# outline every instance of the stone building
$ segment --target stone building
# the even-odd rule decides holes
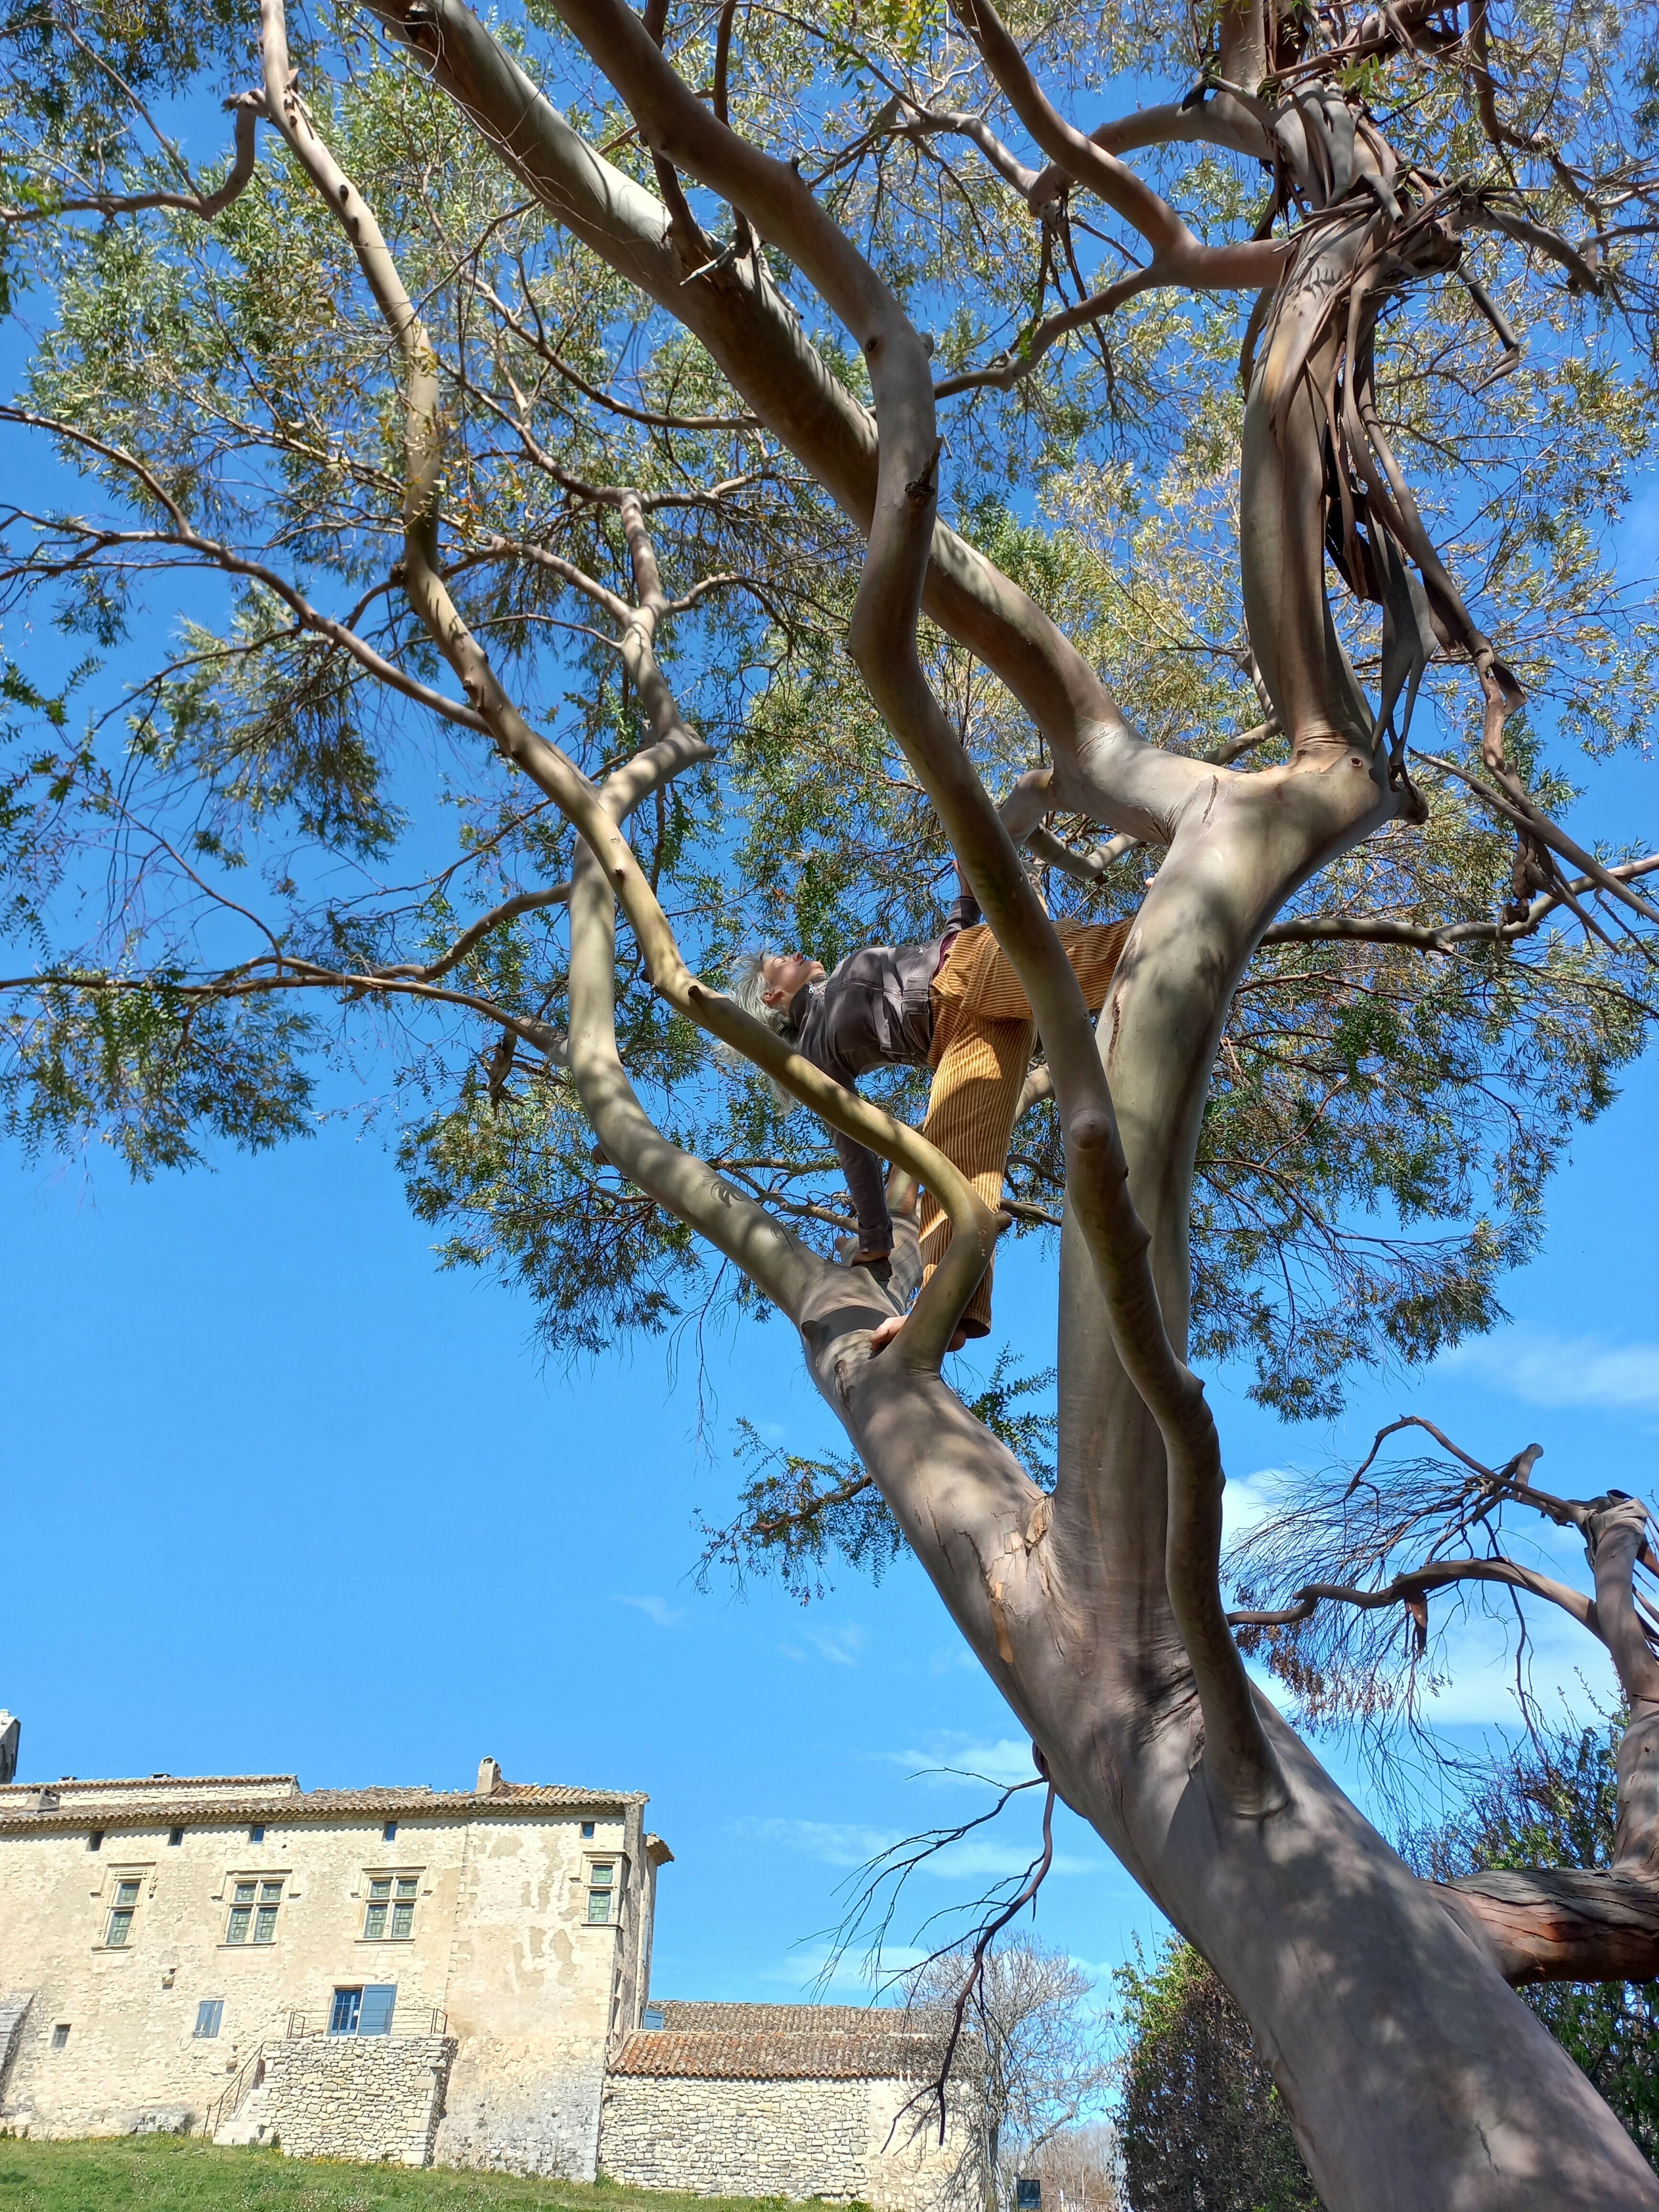
[[[963,2113],[953,2101],[945,2142],[938,2142],[938,2109],[927,2089],[939,2057],[937,2033],[921,2031],[906,2013],[850,2007],[667,2002],[647,2008],[642,2027],[619,2048],[606,2076],[600,2137],[600,2165],[609,2178],[636,2187],[751,2197],[812,2197],[940,2212],[970,2194],[964,2170]]]
[[[204,2126],[223,2142],[277,2136],[289,2151],[593,2176],[605,2063],[637,2026],[648,1979],[656,1869],[672,1855],[644,1829],[642,1794],[511,1784],[487,1758],[471,1793],[415,1788],[303,1791],[291,1774],[0,1785],[0,2126],[46,2136]]]
[[[644,1795],[509,1783],[487,1758],[470,1793],[416,1788],[304,1791],[292,1774],[0,1784],[0,2130],[52,2137],[158,2130],[204,2132],[222,2144],[276,2140],[289,2154],[474,2166],[721,2195],[813,2197],[907,2212],[948,2212],[958,2197],[959,2130],[941,2148],[917,2107],[932,2043],[901,2014],[847,2008],[647,2002],[656,1875],[672,1854],[643,1826]],[[0,1759],[15,1759],[16,1724],[0,1713]]]

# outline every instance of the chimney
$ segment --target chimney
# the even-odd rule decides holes
[[[0,1708],[0,1785],[14,1781],[16,1771],[21,1727],[21,1721],[4,1710]]]
[[[481,1796],[491,1796],[501,1784],[501,1771],[498,1761],[487,1754],[479,1762],[476,1794]]]

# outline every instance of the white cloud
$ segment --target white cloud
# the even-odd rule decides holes
[[[855,1667],[868,1642],[867,1632],[856,1624],[848,1624],[828,1632],[808,1628],[804,1639],[825,1662],[840,1666]],[[783,1656],[800,1664],[807,1655],[796,1644],[781,1644],[778,1648]]]
[[[856,1823],[828,1822],[775,1816],[733,1823],[733,1832],[759,1842],[799,1852],[830,1866],[855,1869],[908,1839],[905,1832]],[[973,1837],[931,1854],[919,1867],[917,1872],[951,1881],[1000,1880],[1024,1875],[1033,1859],[1035,1844],[1012,1838]],[[1110,1863],[1103,1857],[1056,1852],[1051,1870],[1055,1876],[1110,1872]]]
[[[638,1610],[659,1627],[666,1628],[675,1626],[686,1617],[686,1608],[672,1608],[663,1597],[654,1595],[615,1595],[612,1601]]]
[[[909,1776],[941,1786],[970,1786],[983,1780],[1000,1785],[1030,1781],[1035,1775],[1030,1740],[1022,1736],[985,1742],[954,1734],[936,1737],[930,1747],[877,1754],[884,1763],[902,1767]]]
[[[1243,1475],[1231,1475],[1227,1478],[1223,1494],[1224,1544],[1231,1543],[1275,1513],[1282,1510],[1293,1478],[1284,1469],[1270,1467]]]
[[[832,1865],[854,1869],[902,1839],[899,1831],[888,1832],[857,1823],[825,1822],[780,1817],[771,1817],[734,1823],[735,1832],[760,1841],[797,1850]]]
[[[1468,1341],[1443,1355],[1437,1366],[1469,1375],[1491,1388],[1540,1407],[1586,1406],[1616,1410],[1659,1411],[1659,1345],[1638,1343],[1615,1347],[1597,1336],[1566,1337],[1543,1327],[1522,1323],[1497,1337]]]
[[[919,1948],[903,1945],[884,1946],[878,1975],[872,1974],[860,1948],[842,1957],[830,1972],[830,1952],[826,1945],[811,1946],[760,1972],[758,1978],[763,1983],[786,1987],[805,1997],[843,2002],[871,2002],[879,1984],[922,1962],[928,1954]]]

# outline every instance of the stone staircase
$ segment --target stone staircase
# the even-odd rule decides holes
[[[3,2094],[6,2078],[19,2041],[24,2021],[32,2003],[34,1993],[32,1990],[12,1990],[0,2002],[0,2095]]]
[[[274,2124],[270,2110],[273,2092],[265,2085],[264,2047],[262,2044],[228,2089],[205,2115],[204,2130],[217,2146],[240,2146],[261,2143],[268,2139]]]

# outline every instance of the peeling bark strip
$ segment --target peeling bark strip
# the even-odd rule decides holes
[[[1659,1614],[1638,1580],[1656,1568],[1644,1508],[1620,1494],[1563,1499],[1535,1486],[1536,1447],[1492,1469],[1439,1438],[1460,1468],[1447,1516],[1461,1546],[1362,1557],[1229,1614],[1221,1595],[1221,1448],[1188,1346],[1194,1155],[1222,1030],[1247,962],[1267,933],[1321,934],[1274,918],[1311,876],[1382,828],[1422,817],[1407,754],[1412,703],[1431,655],[1458,660],[1481,699],[1481,798],[1516,830],[1516,898],[1499,922],[1460,925],[1494,945],[1603,893],[1650,924],[1659,910],[1632,885],[1653,861],[1604,868],[1548,819],[1504,757],[1504,726],[1521,695],[1430,538],[1378,414],[1375,353],[1384,306],[1458,264],[1469,228],[1495,229],[1599,283],[1585,256],[1521,212],[1516,193],[1432,177],[1401,161],[1357,89],[1368,64],[1458,48],[1448,12],[1413,0],[1346,21],[1252,4],[1227,5],[1195,99],[1082,131],[1060,114],[988,0],[959,0],[963,36],[1050,168],[1029,170],[979,117],[894,115],[905,129],[957,131],[1037,213],[1091,193],[1140,237],[1147,258],[1114,293],[1171,288],[1257,293],[1244,343],[1242,562],[1249,657],[1268,717],[1233,752],[1283,738],[1284,760],[1236,771],[1146,744],[1050,617],[938,520],[943,450],[927,349],[893,293],[799,176],[729,127],[736,10],[719,14],[712,110],[667,58],[665,6],[637,18],[617,0],[554,0],[555,12],[630,112],[660,199],[591,151],[460,0],[374,0],[374,12],[546,210],[702,343],[750,411],[856,520],[867,542],[848,647],[1030,997],[1066,1155],[1058,1486],[1046,1496],[939,1378],[942,1352],[1002,1225],[951,1164],[907,1127],[836,1085],[691,973],[625,828],[638,805],[712,753],[682,717],[658,657],[659,625],[720,578],[668,599],[644,497],[623,484],[597,490],[622,526],[630,584],[616,591],[545,547],[519,549],[586,598],[626,667],[650,741],[599,783],[531,722],[459,608],[444,562],[443,390],[436,350],[371,208],[319,131],[289,54],[283,0],[262,0],[263,91],[237,104],[233,168],[217,190],[74,204],[111,215],[164,205],[210,221],[246,186],[262,115],[344,233],[402,367],[402,589],[465,700],[420,682],[284,581],[199,533],[153,471],[85,430],[63,431],[141,486],[156,525],[118,541],[167,547],[260,585],[362,672],[492,746],[579,836],[570,878],[496,906],[430,962],[337,971],[271,950],[212,987],[227,994],[292,987],[428,994],[470,1007],[501,1032],[489,1079],[505,1085],[520,1042],[566,1064],[605,1160],[732,1261],[797,1325],[810,1369],[943,1601],[1032,1740],[1048,1779],[1212,1964],[1251,2021],[1325,2201],[1360,2212],[1659,2206],[1659,2184],[1510,1982],[1653,1972],[1659,1955]],[[1250,1681],[1238,1638],[1295,1639],[1337,1613],[1394,1615],[1425,1646],[1441,1591],[1493,1582],[1559,1606],[1607,1646],[1629,1701],[1614,1863],[1604,1875],[1550,1869],[1423,1883],[1370,1828]],[[827,1265],[728,1177],[669,1139],[645,1111],[617,1045],[617,908],[665,1003],[942,1198],[953,1243],[892,1348],[872,1358],[868,1332],[896,1307],[865,1272]],[[1097,1032],[1019,850],[1062,808],[1111,833],[1072,870],[1088,880],[1138,842],[1164,851]],[[924,611],[1000,678],[1040,726],[1049,757],[1000,812],[930,685],[916,635]],[[558,902],[570,908],[568,1033],[441,982],[490,929]],[[1256,236],[1209,245],[1121,158],[1143,145],[1218,144],[1263,162],[1272,189]],[[816,353],[769,276],[761,241],[786,254],[862,351],[875,403],[865,410]],[[1593,1595],[1475,1543],[1522,1510],[1583,1535]],[[1338,639],[1326,563],[1382,614],[1379,696],[1367,697]],[[1497,147],[1534,144],[1503,119],[1481,11],[1468,29],[1480,125]],[[688,179],[735,210],[732,243],[716,248],[686,199]],[[1475,939],[1448,930],[1420,940],[1437,954]]]

